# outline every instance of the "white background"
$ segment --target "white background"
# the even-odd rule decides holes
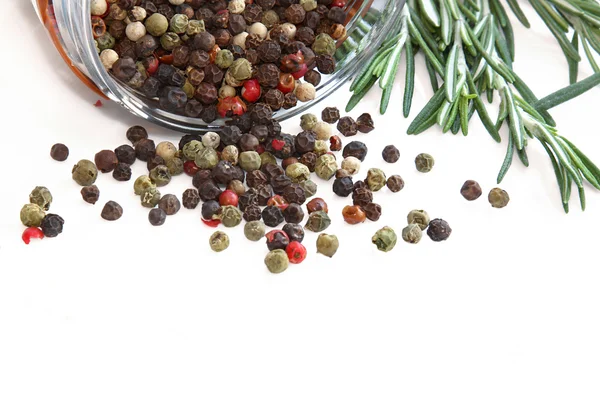
[[[76,161],[125,143],[126,127],[143,122],[112,103],[95,109],[96,96],[73,78],[51,45],[28,2],[1,0],[0,31],[3,41],[0,74],[0,109],[3,117],[0,162],[0,399],[114,399],[412,399],[599,399],[600,363],[598,232],[600,195],[588,187],[588,211],[580,212],[575,192],[569,216],[563,213],[552,168],[541,146],[532,141],[529,150],[531,167],[523,168],[517,159],[502,185],[512,200],[505,210],[492,209],[486,200],[504,156],[505,146],[493,142],[477,120],[468,137],[443,135],[435,129],[415,138],[404,135],[410,120],[400,118],[404,74],[402,68],[387,116],[377,115],[379,93],[373,93],[351,115],[372,112],[378,129],[353,139],[365,141],[370,149],[361,177],[373,166],[404,176],[406,188],[395,196],[384,189],[374,197],[384,207],[382,220],[352,227],[342,223],[341,210],[348,200],[333,197],[328,183],[318,193],[328,201],[334,222],[329,231],[340,236],[341,248],[332,260],[315,254],[316,234],[307,233],[308,260],[280,275],[270,275],[263,263],[266,245],[245,241],[241,227],[228,230],[232,243],[228,251],[217,256],[208,249],[210,230],[200,222],[200,211],[182,210],[159,228],[152,227],[132,190],[132,183],[116,183],[110,175],[98,177],[102,200],[93,207],[83,202],[69,172]],[[526,31],[514,21],[518,41],[516,70],[540,97],[567,84],[567,66],[556,42],[527,7],[535,28]],[[408,211],[419,207],[450,222],[454,232],[446,243],[432,243],[426,236],[418,246],[401,242],[391,254],[378,253],[370,242],[371,235],[386,223],[401,232]],[[596,90],[552,112],[562,133],[600,163],[600,135],[596,123],[600,93]],[[23,245],[18,213],[35,185],[49,186],[55,198],[51,210],[65,217],[65,231],[60,237]],[[419,62],[413,118],[432,93],[422,62]],[[121,221],[108,223],[100,218],[101,207],[108,200],[118,201],[126,211]],[[486,194],[470,204],[458,192],[466,179],[478,179]],[[421,151],[434,155],[437,165],[429,175],[416,172],[412,160]],[[56,141],[68,144],[72,154],[65,164],[50,160],[49,149]],[[393,143],[401,150],[401,159],[396,165],[384,165],[380,155],[383,146]],[[182,175],[162,191],[180,195],[192,182]],[[317,114],[326,105],[344,106],[349,96],[343,88],[335,96],[315,108]],[[178,140],[176,134],[148,125],[153,140]],[[297,120],[284,123],[285,132],[298,133]],[[134,164],[134,176],[145,173],[145,164]]]

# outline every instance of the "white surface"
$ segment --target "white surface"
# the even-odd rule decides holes
[[[211,230],[201,224],[198,211],[183,210],[160,228],[152,228],[129,183],[116,183],[111,176],[100,176],[101,201],[92,207],[83,202],[69,172],[76,161],[125,143],[125,128],[141,122],[113,104],[95,109],[96,97],[71,77],[37,23],[28,1],[2,2],[0,33],[5,39],[0,74],[0,109],[3,114],[0,204],[0,399],[104,399],[329,399],[597,399],[600,351],[598,311],[600,303],[596,224],[600,215],[600,196],[588,187],[588,211],[579,212],[575,193],[570,216],[563,213],[552,169],[542,148],[535,142],[529,148],[531,168],[523,168],[516,159],[502,187],[510,193],[511,203],[503,211],[490,208],[485,196],[470,204],[458,194],[464,179],[478,179],[487,194],[494,184],[506,148],[492,141],[479,123],[474,123],[469,137],[446,135],[433,131],[414,138],[404,134],[410,120],[400,118],[404,70],[400,74],[388,115],[378,116],[376,92],[351,115],[370,110],[376,119],[377,131],[356,137],[371,149],[363,171],[374,165],[404,176],[407,188],[396,196],[382,190],[375,198],[385,210],[381,221],[350,228],[341,222],[341,209],[348,201],[332,197],[330,190],[320,188],[320,195],[328,200],[334,223],[329,231],[338,235],[342,246],[333,260],[315,254],[316,234],[307,233],[308,261],[278,276],[269,274],[262,262],[267,246],[245,241],[241,228],[228,230],[233,245],[218,257],[207,248]],[[540,97],[567,84],[567,67],[557,45],[543,26],[526,31],[515,22],[518,44],[516,69]],[[449,221],[454,231],[449,241],[437,244],[425,237],[419,245],[400,243],[391,254],[378,253],[370,242],[371,235],[386,223],[401,232],[408,210],[422,208]],[[49,186],[55,199],[51,210],[66,218],[63,236],[23,245],[18,212],[35,185]],[[552,112],[562,132],[600,163],[600,136],[595,122],[600,94],[597,90]],[[119,201],[126,213],[119,222],[105,223],[98,214],[108,199]],[[425,71],[420,65],[412,119],[431,94]],[[437,167],[428,175],[416,173],[412,160],[420,151],[434,154]],[[48,155],[52,143],[65,142],[72,152],[67,163],[54,162]],[[402,150],[400,162],[384,166],[380,150],[392,142]],[[180,195],[191,181],[183,175],[162,191]],[[153,140],[178,139],[167,132],[148,125]],[[343,90],[324,105],[344,106],[349,94]],[[138,161],[133,175],[141,175],[146,167]],[[295,121],[285,125],[286,131],[297,132]]]

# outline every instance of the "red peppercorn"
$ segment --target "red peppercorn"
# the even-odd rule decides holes
[[[25,230],[22,235],[22,239],[25,244],[29,244],[32,238],[33,239],[43,239],[44,237],[42,230],[36,227],[30,227],[26,229]]]
[[[265,152],[265,146],[261,144],[259,144],[256,148],[255,150],[259,155]]]
[[[290,240],[289,242],[289,237],[285,231],[281,230],[272,230],[265,234],[268,249],[271,251],[277,249],[285,250],[289,246]]]
[[[299,70],[291,74],[295,79],[299,79],[303,78],[306,73],[308,72],[308,68],[306,64],[302,64]]]
[[[237,207],[239,199],[237,194],[232,190],[224,190],[219,197],[219,203],[222,207],[223,206],[229,205]]]
[[[173,62],[173,57],[171,54],[167,54],[160,57],[159,60],[161,63],[171,65]]]
[[[271,144],[273,149],[277,151],[281,151],[285,145],[285,141],[276,139],[274,139]]]
[[[188,161],[184,162],[184,167],[183,165],[184,171],[188,176],[194,176],[199,170],[199,168],[192,159]]]
[[[209,220],[202,219],[202,222],[208,226],[211,227],[215,227],[219,226],[220,222],[221,222],[219,219]]]
[[[281,63],[281,70],[292,73],[299,71],[304,64],[305,66],[305,61],[303,53],[299,51],[293,54],[289,54],[283,57]]]
[[[267,206],[274,206],[278,207],[282,211],[286,209],[289,205],[289,203],[280,195],[275,195],[269,199],[267,203]]]
[[[101,100],[98,100],[95,104],[94,102],[94,106],[98,108],[103,106],[103,104]]]
[[[252,103],[257,101],[261,95],[261,88],[258,79],[251,79],[244,82],[243,87],[241,93],[243,98],[247,101]]]
[[[292,74],[288,73],[284,73],[280,74],[279,80],[277,88],[278,90],[285,94],[293,92],[295,88],[296,82],[296,80]]]
[[[246,105],[238,95],[234,97],[227,97],[219,100],[217,107],[217,111],[221,117],[226,117],[230,111],[232,115],[243,115],[246,111]]]
[[[346,3],[346,1],[344,0],[333,0],[331,7],[337,7],[341,8],[345,7]]]
[[[296,241],[292,241],[286,248],[286,252],[288,256],[290,263],[295,264],[299,264],[305,260],[307,255],[306,248],[301,243]]]
[[[342,142],[340,137],[336,135],[330,137],[330,150],[334,151],[338,151],[341,150],[342,146]]]
[[[209,53],[210,63],[214,64],[216,59],[217,53],[221,50],[219,46],[217,45],[215,45],[211,51]]]
[[[146,69],[147,73],[151,75],[154,75],[158,69],[159,65],[159,59],[154,55],[153,55],[148,63],[148,67]]]

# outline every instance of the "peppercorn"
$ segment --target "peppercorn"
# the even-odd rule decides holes
[[[284,221],[284,217],[282,211],[276,206],[267,206],[262,212],[262,218],[266,226],[275,227],[279,225]]]
[[[430,223],[430,219],[428,213],[423,210],[413,210],[408,214],[407,219],[408,225],[412,224],[416,224],[422,229],[420,230],[425,230],[429,224]]]
[[[341,164],[341,168],[349,174],[351,175],[355,175],[356,174],[360,171],[361,161],[355,157],[351,156],[345,158],[344,159]]]
[[[204,149],[204,146],[200,141],[196,140],[191,140],[191,141],[187,143],[183,146],[182,153],[184,159],[189,160],[195,160],[199,152]]]
[[[319,55],[316,59],[316,65],[320,73],[325,75],[334,74],[336,67],[336,62],[334,57],[328,54]]]
[[[239,196],[238,202],[238,206],[243,213],[249,205],[258,205],[258,191],[253,188],[249,188],[243,195]]]
[[[435,163],[434,159],[431,155],[424,153],[420,153],[415,159],[415,161],[416,169],[420,172],[426,173],[431,171]]]
[[[260,207],[256,204],[250,204],[246,206],[243,213],[243,216],[244,220],[249,221],[257,221],[261,219],[262,217],[261,212],[262,212]]]
[[[145,175],[143,176],[138,177],[134,183],[134,191],[136,195],[141,195],[145,189],[149,188],[151,187],[156,188],[156,186],[148,176]]]
[[[254,106],[250,114],[252,121],[259,124],[268,125],[271,121],[273,117],[272,111],[267,105],[259,103]]]
[[[306,224],[304,228],[314,232],[321,232],[328,228],[331,223],[330,217],[323,211],[316,211],[310,213]]]
[[[30,203],[23,206],[20,212],[20,219],[23,224],[28,227],[38,227],[41,225],[42,221],[46,215],[43,208],[39,205],[34,203]]]
[[[288,246],[290,242],[289,238],[285,232],[281,230],[272,230],[265,234],[267,247],[268,247],[269,251],[280,249],[285,250],[287,246]]]
[[[36,204],[46,211],[48,211],[53,199],[51,194],[49,190],[45,187],[41,186],[37,186],[32,191],[29,196],[30,203]]]
[[[141,126],[133,126],[128,129],[128,130],[126,134],[127,139],[135,146],[135,144],[139,141],[143,139],[148,139],[148,134],[145,128]]]
[[[48,214],[42,219],[40,227],[45,237],[53,238],[61,234],[63,230],[64,220],[63,218],[55,214]]]
[[[321,198],[314,198],[314,199],[308,202],[306,206],[309,214],[318,211],[322,211],[326,213],[328,212],[328,207],[326,202]]]
[[[270,272],[276,274],[280,273],[284,271],[288,268],[289,262],[288,256],[284,250],[280,249],[276,249],[268,253],[265,259],[265,264]]]
[[[302,187],[303,188],[305,192],[306,198],[309,198],[313,196],[317,193],[317,185],[311,180],[309,179],[307,180],[299,183],[300,187]]]
[[[121,218],[123,211],[122,207],[117,203],[113,201],[108,201],[103,208],[101,214],[102,218],[108,221],[115,221]]]
[[[382,152],[382,156],[384,160],[385,161],[389,163],[394,163],[398,161],[400,156],[400,153],[398,149],[393,145],[389,145],[384,148]]]
[[[112,67],[112,71],[114,76],[119,80],[126,82],[133,78],[137,70],[135,62],[132,58],[128,57],[122,57],[115,62]]]
[[[422,234],[421,228],[416,224],[409,224],[409,225],[402,229],[402,237],[405,242],[415,244],[419,242],[421,240]]]
[[[295,95],[299,101],[303,102],[307,102],[315,99],[316,95],[316,89],[312,84],[308,83],[301,83],[296,85]]]
[[[358,141],[352,141],[345,146],[343,150],[342,154],[344,158],[352,156],[355,157],[362,162],[365,158],[367,154],[368,150],[366,145],[362,142]]]
[[[260,170],[256,170],[248,173],[246,178],[247,184],[249,187],[254,188],[264,184],[268,183],[268,179],[266,175],[261,171]]]
[[[331,126],[323,121],[318,121],[315,125],[313,129],[316,135],[317,139],[322,141],[325,140],[329,140],[331,136]]]
[[[285,173],[290,179],[294,183],[299,183],[307,180],[310,176],[310,171],[307,166],[301,163],[294,163],[287,166]]]
[[[476,181],[472,180],[467,180],[463,185],[460,192],[461,194],[466,200],[471,201],[478,199],[482,195],[482,190],[480,186]]]
[[[354,206],[345,206],[342,211],[342,215],[344,219],[344,221],[348,223],[353,225],[357,224],[362,223],[366,220],[366,215],[360,206],[352,205]]]
[[[297,264],[302,263],[305,259],[307,254],[306,249],[300,242],[295,241],[291,241],[285,250],[287,254],[290,263]]]
[[[149,139],[141,139],[135,142],[135,147],[136,157],[142,161],[146,161],[155,155],[155,145],[153,140]]]
[[[221,190],[214,181],[208,180],[199,185],[198,189],[200,198],[204,201],[215,200],[220,196]]]
[[[157,205],[160,209],[164,210],[167,215],[174,215],[180,210],[181,204],[177,197],[172,194],[167,194],[162,197]]]
[[[160,200],[161,196],[160,191],[155,187],[149,187],[144,189],[140,196],[141,203],[143,207],[153,208],[157,205]]]
[[[237,195],[238,197],[244,194],[246,190],[246,189],[243,183],[239,180],[234,179],[227,184],[227,190],[231,191]],[[266,180],[265,178],[265,182],[266,184]]]
[[[351,177],[347,176],[336,179],[333,184],[333,189],[334,193],[341,197],[348,197],[353,191],[353,182]]]
[[[136,159],[135,152],[134,148],[128,145],[122,145],[113,150],[116,156],[119,163],[128,164],[130,165],[134,163]]]
[[[303,164],[308,168],[310,172],[314,172],[316,164],[318,157],[315,152],[308,152],[304,154],[303,154],[299,160],[299,162]]]
[[[372,243],[376,245],[378,250],[385,252],[391,251],[395,246],[397,242],[397,236],[393,229],[389,227],[385,226],[385,227],[377,231],[372,238]]]
[[[81,160],[72,168],[72,177],[79,185],[84,186],[89,186],[93,184],[96,180],[98,172],[95,164],[88,160]]]
[[[318,121],[317,117],[313,114],[308,113],[301,116],[300,123],[301,128],[305,131],[310,131],[314,129]]]
[[[225,227],[234,227],[240,224],[242,219],[242,213],[237,207],[229,205],[225,205],[227,206],[222,206],[218,209],[217,214],[217,218],[222,222]]]
[[[298,224],[304,219],[304,213],[300,205],[296,203],[290,203],[283,211],[284,218],[286,222]]]
[[[349,172],[341,168],[336,171],[335,178],[338,179],[347,177],[351,177],[350,176]]]
[[[283,191],[283,198],[290,203],[296,203],[302,205],[306,200],[306,196],[305,191],[300,185],[293,183],[295,184],[288,185]]]
[[[450,235],[451,235],[452,231],[448,223],[444,220],[436,218],[430,221],[427,231],[427,235],[435,242],[439,242],[447,240]]]
[[[340,131],[343,135],[347,137],[356,135],[357,133],[357,124],[351,117],[347,116],[339,119],[337,126],[338,131]]]
[[[249,172],[260,169],[261,165],[261,160],[260,156],[257,152],[253,151],[247,151],[240,153],[239,158],[239,162],[238,160],[240,166],[244,171]]]
[[[213,200],[209,200],[204,202],[201,208],[201,214],[203,219],[208,220],[212,220],[218,213],[221,207],[219,203],[217,201]]]
[[[131,179],[132,173],[130,165],[122,163],[118,163],[112,174],[114,179],[118,181],[128,181]]]
[[[221,231],[217,231],[211,235],[209,240],[209,244],[212,250],[216,252],[220,252],[225,250],[229,247],[230,243],[229,238],[227,234]]]
[[[168,169],[165,165],[158,165],[150,171],[149,176],[153,183],[158,187],[166,186],[171,180],[171,175]]]
[[[204,169],[211,169],[215,167],[219,162],[219,158],[217,152],[212,148],[202,148],[196,155],[195,160],[194,158],[195,163],[199,168]]]
[[[64,144],[58,143],[52,146],[50,153],[51,157],[55,160],[60,162],[64,161],[68,158],[69,154],[69,149]]]
[[[361,187],[357,188],[355,187],[354,191],[352,196],[354,205],[363,206],[365,206],[373,201],[373,194],[371,190],[370,189]]]
[[[238,143],[239,148],[240,147],[241,152],[248,151],[254,151],[258,148],[259,142],[257,138],[253,135],[248,133],[242,135]]]
[[[488,200],[492,207],[497,208],[503,208],[509,203],[510,199],[509,195],[506,191],[499,188],[494,188],[489,192],[488,196]]]
[[[333,56],[336,50],[336,46],[335,42],[331,36],[325,33],[320,33],[316,38],[311,48],[317,55],[321,55],[325,54]]]
[[[326,107],[322,112],[322,120],[327,123],[332,124],[337,123],[340,118],[340,113],[337,107]]]
[[[167,215],[164,210],[163,210],[159,208],[155,208],[150,210],[148,215],[148,219],[151,225],[156,226],[160,226],[164,224],[166,220]]]
[[[338,168],[337,163],[334,156],[330,154],[324,154],[318,158],[315,167],[315,172],[319,178],[326,180],[331,179],[335,174]]]
[[[398,175],[391,175],[387,180],[386,184],[390,190],[391,191],[395,193],[401,191],[404,187],[405,184],[403,179]]]
[[[316,245],[317,249],[317,253],[321,254],[330,258],[334,256],[337,251],[339,247],[339,241],[336,235],[329,235],[321,232],[317,239]]]
[[[318,87],[321,81],[321,74],[318,72],[314,70],[310,70],[308,71],[307,71],[304,77],[304,80],[309,83],[316,87]]]
[[[372,168],[368,170],[366,182],[372,192],[378,191],[386,185],[387,181],[385,174],[383,171],[377,168]]]
[[[197,190],[195,189],[188,189],[186,190],[185,190],[182,196],[182,203],[185,209],[195,209],[198,205],[200,201],[200,198]]]

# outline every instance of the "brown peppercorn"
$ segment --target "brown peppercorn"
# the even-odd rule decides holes
[[[166,195],[162,196],[157,206],[164,211],[168,215],[174,215],[180,210],[181,204],[179,200],[175,195],[171,194]]]
[[[341,39],[345,37],[347,33],[347,31],[344,25],[342,24],[336,24],[338,23],[331,25],[329,33],[331,37],[335,40],[337,40]]]
[[[150,158],[155,155],[155,144],[153,140],[149,139],[141,139],[134,143],[135,148],[136,156],[140,161],[146,161]]]
[[[96,154],[94,159],[96,166],[101,172],[106,173],[110,172],[114,170],[118,163],[118,159],[113,150],[102,150]]]
[[[212,171],[207,169],[208,170],[201,170],[196,173],[193,178],[192,181],[193,186],[199,189],[201,185],[205,182],[212,180]]]
[[[339,111],[337,107],[326,107],[322,112],[322,120],[327,123],[332,124],[336,123],[340,119],[340,115]]]
[[[258,204],[258,205],[262,206],[266,206],[269,200],[273,195],[273,191],[271,185],[267,184],[266,184],[256,188],[256,193]]]
[[[299,204],[294,203],[290,203],[283,211],[284,220],[288,223],[292,223],[297,224],[301,223],[304,218],[304,212]]]
[[[53,145],[50,152],[51,158],[52,158],[57,161],[64,161],[68,158],[69,154],[69,149],[64,144],[58,143],[54,145]]]
[[[304,153],[299,160],[299,162],[307,166],[310,172],[314,172],[316,164],[318,157],[315,153],[311,151],[311,152]]]
[[[352,117],[347,116],[339,119],[337,126],[338,131],[343,135],[347,137],[353,136],[357,134],[357,130],[358,128],[356,123]]]
[[[196,68],[201,69],[205,67],[210,64],[210,56],[207,51],[199,50],[195,50],[190,53],[189,64],[191,66]]]
[[[352,141],[345,146],[342,153],[343,157],[346,158],[351,156],[355,157],[361,161],[365,161],[364,160],[368,152],[368,148],[363,142],[357,141]]]
[[[230,32],[234,35],[236,35],[246,31],[247,25],[247,24],[243,16],[238,14],[231,14],[229,18],[229,23],[228,28]]]
[[[251,204],[244,208],[243,216],[244,220],[248,222],[261,220],[262,216],[261,214],[262,212],[261,207],[256,204]]]
[[[204,77],[203,81],[209,83],[218,84],[223,81],[224,76],[224,72],[215,64],[210,64],[204,68]]]
[[[258,205],[258,191],[254,188],[249,188],[243,195],[239,196],[238,202],[238,206],[243,213],[249,205]]]
[[[211,83],[206,82],[202,82],[197,88],[194,94],[194,97],[203,104],[208,105],[214,103],[218,98],[218,92],[215,86]]]
[[[430,221],[427,231],[427,235],[435,242],[439,242],[447,240],[451,234],[452,230],[447,222],[441,219],[434,219]]]
[[[216,31],[215,30],[214,34],[216,45],[217,45],[221,48],[225,48],[231,44],[232,42],[232,35],[229,30],[224,29],[220,29]]]
[[[321,198],[315,198],[313,199],[307,203],[306,207],[309,214],[316,211],[322,211],[326,213],[328,213],[328,206],[326,202]]]
[[[250,171],[246,176],[246,182],[249,187],[254,188],[268,183],[268,179],[265,173],[260,170]]]
[[[98,201],[100,193],[98,188],[95,184],[90,186],[86,186],[82,188],[80,192],[84,201],[90,204],[94,204]]]
[[[182,196],[182,203],[185,209],[195,209],[198,205],[200,201],[200,198],[197,190],[192,188],[193,189],[189,189],[185,190]]]
[[[215,182],[211,180],[209,180],[200,185],[199,190],[199,195],[202,200],[203,201],[217,200],[222,192]]]
[[[270,89],[265,92],[262,97],[262,101],[269,106],[272,110],[276,111],[282,108],[285,99],[283,93],[277,89]]]
[[[131,179],[132,173],[131,168],[129,164],[122,163],[118,163],[116,167],[113,171],[113,178],[118,181],[128,181]]]
[[[347,16],[347,13],[342,8],[338,7],[331,7],[329,10],[327,15],[328,19],[336,23],[340,24],[344,24],[346,20]]]
[[[291,92],[286,94],[285,93],[284,100],[282,107],[284,109],[289,109],[294,108],[297,104],[298,100],[295,94],[296,93]]]
[[[281,46],[273,40],[265,40],[258,46],[257,51],[259,59],[263,62],[268,63],[274,63],[278,61],[281,56]]]
[[[103,208],[101,215],[102,218],[108,221],[115,221],[121,218],[123,214],[123,210],[121,206],[117,203],[113,201],[108,201]]]
[[[148,134],[145,128],[141,126],[133,126],[128,129],[128,130],[126,134],[127,139],[135,146],[137,142],[143,139],[148,139]]]
[[[263,64],[258,67],[257,74],[257,78],[261,86],[265,88],[275,88],[278,86],[280,73],[281,72],[275,64],[270,63],[268,64]]]
[[[342,146],[342,141],[340,137],[336,135],[330,137],[330,150],[333,151],[337,151],[341,150]]]
[[[390,190],[391,191],[395,193],[401,191],[404,187],[404,180],[398,175],[391,175],[387,180],[386,184],[387,186]]]
[[[281,164],[282,168],[287,169],[288,166],[299,162],[299,160],[295,157],[289,157],[285,159],[284,159]]]
[[[372,191],[365,187],[359,187],[354,189],[352,196],[353,202],[356,205],[361,206],[365,206],[373,201],[373,195]]]
[[[252,4],[247,4],[242,15],[247,23],[248,24],[252,24],[256,22],[261,22],[263,15],[263,11],[262,7],[257,4],[250,3]]]
[[[314,151],[315,147],[316,139],[316,134],[312,131],[304,131],[295,136],[295,147],[296,151],[303,154],[305,153]]]
[[[314,70],[309,70],[311,71],[307,71],[304,77],[304,80],[309,83],[310,83],[317,88],[321,81],[321,74],[318,72]]]
[[[189,62],[191,52],[188,46],[179,46],[172,50],[173,61],[173,65],[177,67],[186,67]]]
[[[273,113],[269,106],[265,104],[260,103],[255,105],[250,113],[253,122],[260,124],[266,124],[273,119]]]
[[[472,180],[467,180],[463,185],[460,192],[461,194],[466,200],[471,201],[478,199],[482,195],[482,190],[480,186],[476,181]]]
[[[273,189],[274,193],[281,195],[282,195],[285,189],[292,184],[291,178],[290,178],[286,175],[277,175],[279,176],[274,176],[270,181],[270,183]]]
[[[304,26],[305,27],[300,27],[297,31],[296,36],[295,38],[307,46],[311,46],[314,43],[315,39],[315,35],[314,30],[308,27]]]
[[[303,7],[299,4],[292,4],[286,9],[285,13],[285,17],[287,21],[293,24],[300,24],[305,20],[306,12]]]
[[[155,154],[155,155],[148,159],[147,162],[147,167],[148,171],[150,171],[156,167],[160,165],[165,165],[165,161],[162,157]]]
[[[201,32],[195,35],[192,41],[191,45],[192,49],[196,50],[196,49],[205,51],[206,52],[210,52],[216,44],[215,38],[210,32],[204,31],[206,32]]]
[[[334,57],[325,53],[324,55],[319,55],[316,59],[316,65],[320,73],[325,75],[334,74],[336,67],[336,63]]]
[[[240,139],[238,143],[238,145],[240,148],[241,152],[250,151],[255,151],[259,145],[259,142],[255,135],[249,134],[243,134]]]
[[[267,163],[269,164],[263,164],[261,168],[261,169],[267,176],[269,180],[270,180],[277,176],[283,175],[286,173],[285,172],[279,165],[275,164]]]
[[[297,184],[291,184],[284,189],[282,195],[288,203],[295,203],[301,205],[306,201],[306,196],[305,192],[303,188]]]
[[[398,149],[393,145],[388,145],[383,149],[382,154],[383,159],[388,163],[395,163],[399,160],[400,156],[400,153]]]
[[[374,123],[372,118],[370,114],[368,113],[364,113],[358,117],[357,122],[358,131],[362,133],[368,133],[374,130]]]
[[[380,219],[382,211],[382,207],[378,204],[374,203],[370,203],[366,205],[362,207],[362,208],[366,215],[366,218],[370,220],[371,221],[377,221]]]
[[[136,159],[135,150],[134,148],[128,145],[122,145],[117,147],[114,151],[119,163],[124,163],[130,165],[134,163]]]
[[[366,213],[362,210],[360,206],[355,205],[353,206],[345,206],[342,212],[343,217],[345,222],[353,225],[357,224],[362,223],[366,220]]]

